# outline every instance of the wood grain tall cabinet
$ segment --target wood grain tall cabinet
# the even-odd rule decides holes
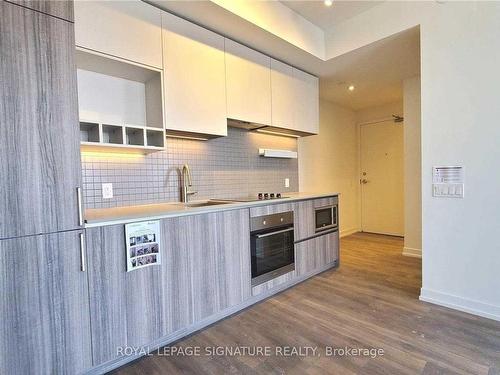
[[[81,186],[81,170],[79,136],[76,76],[74,57],[74,36],[73,23],[60,18],[63,13],[58,8],[56,17],[2,0],[0,4],[0,44],[1,48],[0,63],[0,161],[0,239],[69,230],[81,228],[80,212],[81,208],[78,191]],[[51,11],[49,6],[44,7],[37,2],[22,1],[28,4],[37,4],[46,11]]]
[[[81,186],[81,176],[74,38],[72,1],[13,1],[0,1],[0,276],[0,374],[74,374],[84,372],[92,366],[90,335],[89,299],[85,251],[81,215],[81,201],[78,197],[78,190]]]

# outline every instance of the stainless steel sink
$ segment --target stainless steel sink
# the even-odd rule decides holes
[[[221,200],[206,200],[208,201],[196,202],[186,203],[185,206],[190,208],[203,207],[218,205],[222,205],[227,204],[234,203],[233,201]]]

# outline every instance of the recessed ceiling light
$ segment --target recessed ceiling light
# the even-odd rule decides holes
[[[333,0],[324,0],[324,2],[325,6],[329,6],[328,7],[332,5],[333,4]]]
[[[349,85],[348,88],[349,91],[354,91],[355,88],[354,85]]]

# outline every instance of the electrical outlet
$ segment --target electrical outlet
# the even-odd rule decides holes
[[[102,186],[102,195],[103,199],[106,199],[113,198],[113,184],[111,183],[103,183]]]
[[[290,184],[289,178],[285,178],[285,187],[288,188],[289,188]]]

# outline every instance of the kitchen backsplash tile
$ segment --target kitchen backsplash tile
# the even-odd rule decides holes
[[[298,159],[283,159],[265,158],[258,156],[258,148],[273,148],[297,151],[297,139],[251,132],[235,128],[228,128],[228,136],[204,141],[167,138],[166,151],[153,153],[147,155],[120,153],[83,152],[82,157],[85,208],[99,208],[152,203],[173,202],[180,200],[180,169],[185,162],[191,167],[193,189],[199,192],[190,199],[225,198],[234,198],[258,192],[282,192],[298,190]],[[114,196],[110,199],[102,199],[101,183],[112,183]],[[285,188],[284,182],[285,178],[290,178],[290,188]]]

